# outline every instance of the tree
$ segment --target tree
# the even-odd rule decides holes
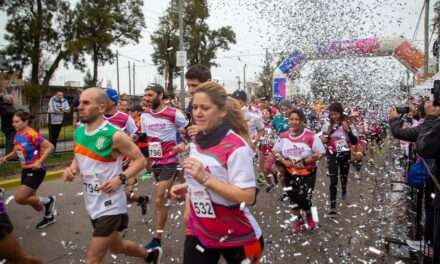
[[[115,54],[110,48],[111,44],[123,46],[133,42],[138,44],[140,39],[142,30],[145,26],[144,16],[142,10],[143,4],[143,0],[82,0],[76,5],[75,12],[77,16],[78,45],[87,53],[91,55],[93,64],[93,74],[92,82],[96,85],[98,77],[98,65],[113,61]]]
[[[188,0],[184,2],[184,42],[186,46],[187,58],[190,65],[197,64],[202,64],[208,67],[217,66],[215,62],[217,50],[230,50],[229,45],[237,43],[235,34],[230,26],[226,26],[215,30],[210,29],[206,21],[209,16],[208,6],[205,0]],[[174,94],[172,81],[173,75],[178,73],[179,69],[176,66],[176,51],[179,46],[178,29],[178,12],[176,12],[178,4],[178,0],[172,0],[164,16],[160,18],[159,29],[152,34],[151,39],[154,50],[152,57],[153,63],[158,66],[158,72],[163,75],[165,70],[168,79],[167,86],[167,90],[169,94]]]
[[[77,50],[73,41],[75,36],[74,31],[74,16],[68,1],[64,0],[11,0],[5,2],[1,9],[7,12],[8,20],[6,26],[6,33],[4,37],[8,43],[6,48],[1,52],[6,56],[7,60],[13,63],[12,68],[22,72],[26,66],[31,65],[30,84],[25,87],[25,94],[31,98],[31,110],[37,110],[38,102],[38,98],[43,90],[47,87],[56,70],[62,61],[68,63],[69,61],[76,62],[78,67],[81,67],[81,61],[72,56]]]
[[[265,63],[261,71],[258,76],[258,80],[261,84],[261,86],[257,89],[256,94],[259,97],[266,97],[270,98],[272,95],[273,75],[275,68],[273,64],[273,58],[267,50],[266,53]]]

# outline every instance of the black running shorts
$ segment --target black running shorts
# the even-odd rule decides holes
[[[177,164],[173,163],[175,164],[157,165],[153,165],[152,169],[154,177],[156,181],[156,182],[167,181],[175,177],[177,169]]]
[[[113,215],[103,216],[93,220],[91,220],[93,228],[94,228],[93,235],[95,237],[106,237],[110,235],[114,232],[116,231],[120,232],[127,228],[128,226],[129,218],[127,214],[121,214],[117,215]]]
[[[21,180],[21,184],[33,189],[33,190],[37,190],[40,185],[43,181],[46,174],[46,170],[45,168],[41,168],[36,170],[32,169],[22,169]]]

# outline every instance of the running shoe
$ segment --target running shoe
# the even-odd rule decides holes
[[[314,222],[312,214],[308,215],[307,214],[306,220],[309,230],[315,230],[316,228],[316,223]]]
[[[161,247],[157,247],[152,249],[148,249],[145,245],[145,249],[147,250],[148,254],[147,258],[145,258],[146,263],[159,264],[160,264],[161,257],[162,255],[162,251]]]
[[[337,212],[336,208],[330,208],[329,212],[328,210],[328,215],[331,217],[336,217],[337,216]]]
[[[43,219],[37,224],[36,229],[42,229],[50,225],[55,223],[56,221],[55,215],[54,217],[53,215],[49,217],[43,217]]]
[[[146,250],[147,248],[147,252],[148,250],[152,250],[156,248],[160,248],[161,246],[161,240],[156,238],[154,238],[146,245],[145,246]]]
[[[296,235],[299,235],[301,231],[302,226],[304,225],[304,221],[302,219],[298,219],[294,221],[292,225],[293,230]]]
[[[270,193],[274,191],[275,187],[276,186],[272,184],[268,186],[267,186],[265,190],[267,193]]]
[[[48,217],[55,216],[56,212],[55,203],[56,205],[56,197],[54,196],[49,196],[49,203],[48,203],[44,205],[45,213],[45,217]]]
[[[150,200],[149,196],[141,196],[138,201],[137,204],[141,209],[141,213],[142,215],[146,215],[147,211],[147,206]]]

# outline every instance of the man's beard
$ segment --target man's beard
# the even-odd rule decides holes
[[[92,115],[88,116],[82,117],[79,118],[82,123],[87,124],[92,123],[97,120],[99,115]]]

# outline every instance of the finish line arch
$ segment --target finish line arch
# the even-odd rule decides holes
[[[295,47],[291,52],[275,70],[273,76],[273,94],[274,98],[286,98],[286,87],[287,79],[294,78],[295,73],[299,72],[303,65],[311,60],[336,59],[349,56],[360,57],[375,57],[392,56],[404,65],[408,69],[415,73],[424,65],[425,61],[424,54],[418,50],[412,43],[404,38],[386,38],[371,37],[367,38],[350,40],[341,40],[319,43],[312,50],[305,52]]]

